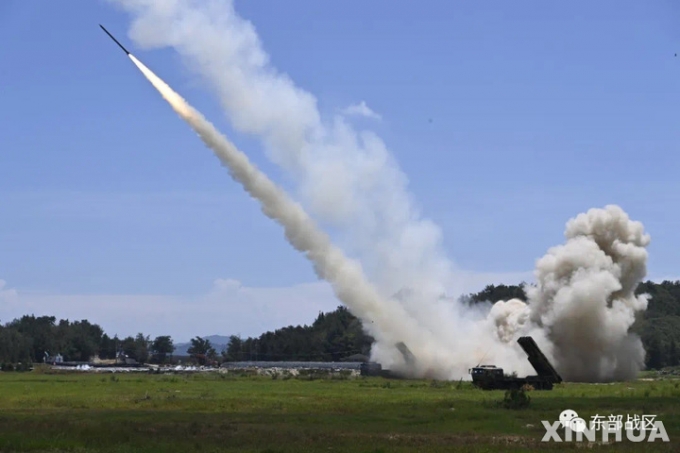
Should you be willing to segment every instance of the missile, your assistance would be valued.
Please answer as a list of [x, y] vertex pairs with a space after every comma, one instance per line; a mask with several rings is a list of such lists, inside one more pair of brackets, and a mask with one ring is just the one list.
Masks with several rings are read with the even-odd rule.
[[100, 26], [105, 33], [128, 55], [130, 55], [130, 52], [112, 35], [106, 30], [104, 26], [100, 24]]

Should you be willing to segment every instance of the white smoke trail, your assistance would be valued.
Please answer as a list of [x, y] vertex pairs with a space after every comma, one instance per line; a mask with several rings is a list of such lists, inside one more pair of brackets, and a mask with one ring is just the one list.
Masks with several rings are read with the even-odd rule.
[[[145, 47], [173, 46], [184, 58], [188, 68], [202, 76], [216, 91], [229, 118], [237, 130], [257, 135], [266, 145], [269, 157], [291, 173], [300, 185], [301, 197], [307, 209], [319, 218], [328, 222], [342, 235], [348, 251], [360, 260], [366, 273], [381, 295], [393, 306], [401, 305], [423, 328], [452, 350], [459, 341], [454, 336], [464, 328], [457, 327], [457, 308], [438, 299], [453, 285], [452, 264], [442, 252], [440, 229], [431, 222], [421, 218], [407, 189], [408, 181], [378, 136], [368, 131], [357, 132], [341, 115], [328, 122], [322, 121], [314, 96], [297, 87], [290, 79], [273, 68], [252, 25], [237, 14], [231, 1], [194, 1], [116, 0], [134, 16], [131, 33], [135, 41]], [[398, 354], [392, 362], [393, 344], [374, 347], [374, 359], [395, 367], [400, 361]], [[401, 339], [410, 334], [408, 324], [395, 327]], [[429, 350], [417, 351], [424, 356], [430, 354]], [[416, 353], [417, 345], [406, 343]]]
[[[446, 348], [437, 349], [437, 340], [402, 309], [397, 306], [390, 306], [364, 277], [361, 267], [358, 263], [347, 258], [311, 220], [299, 204], [294, 202], [279, 188], [250, 162], [247, 157], [222, 135], [197, 111], [163, 81], [132, 55], [128, 56], [181, 118], [187, 122], [207, 146], [212, 149], [224, 165], [228, 167], [233, 178], [240, 183], [251, 196], [259, 201], [265, 214], [283, 226], [288, 240], [297, 250], [303, 252], [314, 265], [316, 273], [331, 284], [338, 298], [351, 309], [354, 314], [360, 318], [370, 334], [379, 342], [392, 346], [403, 340], [418, 352], [420, 365], [425, 368], [445, 358]], [[448, 378], [440, 370], [434, 370], [439, 377]], [[402, 370], [417, 375], [418, 370]]]
[[367, 273], [383, 296], [389, 297], [406, 287], [418, 292], [418, 297], [403, 300], [423, 323], [437, 323], [420, 310], [424, 300], [433, 300], [452, 286], [452, 264], [442, 251], [440, 229], [430, 221], [422, 219], [407, 189], [408, 182], [381, 139], [372, 132], [356, 130], [340, 115], [325, 123], [313, 95], [299, 88], [285, 75], [273, 68], [253, 25], [239, 16], [231, 0], [111, 0], [133, 15], [131, 38], [145, 48], [171, 46], [185, 59], [187, 68], [201, 76], [216, 92], [232, 124], [237, 130], [260, 137], [268, 149], [269, 158], [289, 171], [300, 186], [301, 198], [307, 210], [317, 218], [337, 228], [350, 253], [360, 259]]

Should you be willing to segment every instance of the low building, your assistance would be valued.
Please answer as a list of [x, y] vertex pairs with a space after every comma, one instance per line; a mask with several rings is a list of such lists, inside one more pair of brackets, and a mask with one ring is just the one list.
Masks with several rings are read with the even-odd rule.
[[63, 357], [59, 352], [56, 356], [51, 356], [46, 353], [44, 360], [44, 363], [59, 364], [64, 362]]

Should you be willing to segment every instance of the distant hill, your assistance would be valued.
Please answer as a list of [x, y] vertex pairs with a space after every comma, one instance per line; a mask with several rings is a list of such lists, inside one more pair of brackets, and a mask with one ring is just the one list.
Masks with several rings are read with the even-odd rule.
[[[217, 335], [209, 335], [211, 336], [200, 337], [209, 340], [211, 344], [215, 350], [218, 354], [224, 349], [226, 349], [229, 343], [229, 336]], [[191, 345], [190, 341], [185, 343], [175, 343], [175, 350], [173, 353], [174, 356], [189, 356], [188, 350]]]

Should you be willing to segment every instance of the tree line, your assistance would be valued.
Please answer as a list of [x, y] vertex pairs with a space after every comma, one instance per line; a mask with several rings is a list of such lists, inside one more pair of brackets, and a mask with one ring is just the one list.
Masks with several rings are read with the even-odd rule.
[[356, 361], [370, 355], [370, 349], [374, 339], [364, 332], [360, 321], [343, 306], [339, 306], [335, 311], [327, 313], [319, 313], [312, 325], [298, 326], [289, 326], [270, 332], [266, 332], [258, 337], [242, 339], [232, 335], [227, 347], [222, 353], [222, 360], [228, 361], [339, 361], [355, 356]]
[[[9, 364], [31, 364], [52, 360], [58, 352], [64, 361], [89, 362], [94, 356], [102, 360], [132, 360], [142, 363], [173, 363], [174, 342], [170, 335], [160, 336], [153, 339], [141, 333], [123, 338], [108, 336], [101, 327], [86, 320], [76, 321], [58, 320], [53, 316], [36, 317], [27, 315], [0, 326], [0, 362], [5, 370]], [[227, 361], [323, 361], [364, 360], [369, 356], [373, 339], [364, 332], [360, 321], [341, 305], [335, 311], [319, 314], [311, 325], [290, 326], [264, 333], [258, 337], [241, 338], [231, 335], [229, 344], [219, 353], [207, 338], [197, 337], [191, 339], [190, 358], [198, 364], [216, 364]], [[680, 365], [680, 282], [665, 281], [659, 284], [648, 281], [638, 286], [637, 293], [651, 294], [648, 309], [639, 316], [631, 329], [641, 337], [647, 353], [647, 367], [651, 369]], [[517, 298], [526, 301], [524, 284], [516, 285], [489, 285], [480, 292], [463, 296], [456, 302], [469, 305]]]
[[100, 326], [85, 320], [78, 321], [58, 320], [53, 316], [42, 316], [27, 315], [0, 326], [0, 361], [6, 369], [9, 364], [24, 364], [61, 361], [88, 362], [94, 357], [104, 360], [114, 360], [118, 358], [128, 358], [140, 362], [151, 362], [162, 363], [175, 350], [171, 336], [159, 336], [153, 340], [141, 333], [123, 338], [109, 337]]

